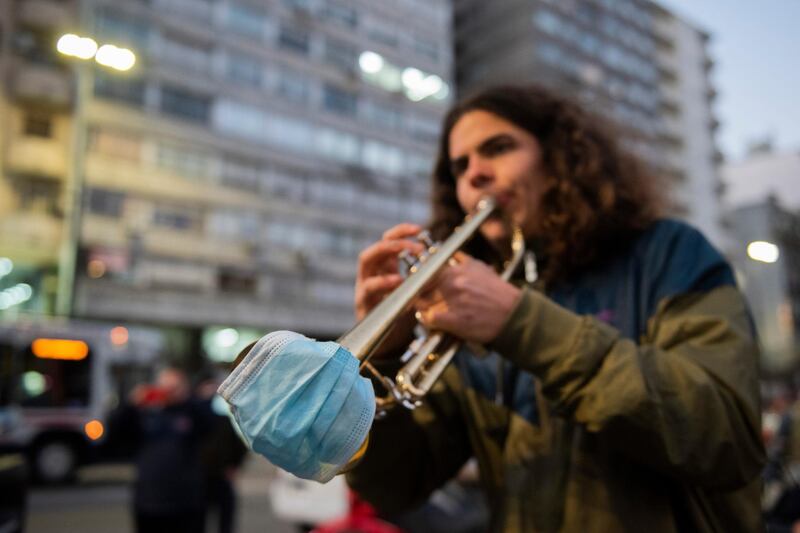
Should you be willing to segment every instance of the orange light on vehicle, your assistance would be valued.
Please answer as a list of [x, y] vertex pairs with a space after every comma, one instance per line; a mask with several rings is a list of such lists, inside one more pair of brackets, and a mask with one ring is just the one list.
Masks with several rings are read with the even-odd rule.
[[100, 421], [95, 419], [88, 422], [84, 425], [84, 430], [89, 439], [94, 440], [101, 438], [104, 432], [104, 426]]
[[126, 327], [121, 326], [117, 326], [112, 329], [109, 334], [112, 344], [119, 346], [127, 343], [129, 338], [129, 333]]
[[87, 357], [89, 350], [88, 345], [84, 342], [79, 340], [57, 339], [40, 338], [33, 341], [31, 348], [34, 355], [39, 358], [48, 359], [71, 360], [81, 360]]

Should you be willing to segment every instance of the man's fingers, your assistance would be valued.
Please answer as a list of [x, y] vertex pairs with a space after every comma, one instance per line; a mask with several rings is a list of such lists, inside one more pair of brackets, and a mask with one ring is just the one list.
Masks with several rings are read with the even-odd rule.
[[377, 273], [377, 266], [381, 264], [386, 260], [394, 257], [404, 250], [407, 250], [412, 253], [418, 253], [421, 249], [422, 245], [415, 242], [404, 240], [383, 240], [375, 243], [363, 250], [359, 256], [359, 277], [364, 278], [373, 273]]
[[382, 238], [385, 240], [391, 240], [402, 239], [415, 236], [422, 231], [422, 227], [418, 225], [410, 223], [401, 223], [384, 232]]
[[388, 274], [384, 275], [374, 276], [363, 280], [360, 284], [360, 289], [366, 295], [391, 291], [402, 283], [403, 277], [398, 274]]
[[415, 316], [427, 329], [448, 331], [451, 328], [457, 325], [456, 315], [445, 305], [435, 305], [422, 309], [418, 309]]
[[358, 282], [356, 287], [355, 300], [356, 316], [359, 320], [369, 312], [389, 293], [403, 282], [403, 278], [398, 274], [387, 274], [367, 278]]

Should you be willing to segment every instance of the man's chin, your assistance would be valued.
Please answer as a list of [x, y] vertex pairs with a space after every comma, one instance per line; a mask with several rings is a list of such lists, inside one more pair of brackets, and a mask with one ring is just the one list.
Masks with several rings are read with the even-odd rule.
[[509, 234], [507, 229], [504, 224], [499, 221], [490, 220], [481, 227], [481, 235], [494, 247], [500, 249], [508, 246]]

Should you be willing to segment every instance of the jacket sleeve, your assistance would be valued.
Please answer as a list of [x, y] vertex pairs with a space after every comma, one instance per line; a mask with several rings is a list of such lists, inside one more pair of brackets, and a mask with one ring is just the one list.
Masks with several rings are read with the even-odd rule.
[[721, 488], [736, 488], [752, 480], [763, 466], [764, 456], [759, 427], [757, 349], [743, 297], [735, 287], [729, 284], [710, 289], [681, 293], [662, 299], [647, 325], [647, 331], [639, 343], [622, 337], [615, 329], [589, 316], [577, 316], [539, 293], [525, 289], [520, 302], [492, 347], [522, 368], [534, 373], [541, 380], [542, 390], [556, 412], [582, 425], [586, 431], [600, 435], [608, 445], [636, 462], [697, 485]]
[[[347, 475], [348, 484], [363, 498], [386, 514], [401, 512], [424, 502], [433, 491], [452, 478], [472, 454], [466, 427], [455, 391], [459, 378], [456, 369], [450, 366], [427, 396], [423, 405], [412, 411], [397, 407], [389, 411], [386, 417], [375, 421], [370, 432], [367, 450], [363, 458]], [[384, 361], [374, 365], [391, 377], [399, 365]]]

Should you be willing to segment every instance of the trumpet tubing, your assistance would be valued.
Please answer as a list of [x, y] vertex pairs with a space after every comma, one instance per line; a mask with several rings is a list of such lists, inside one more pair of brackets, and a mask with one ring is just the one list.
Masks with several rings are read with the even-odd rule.
[[[412, 409], [418, 406], [442, 374], [462, 344], [462, 340], [438, 331], [425, 331], [412, 342], [402, 358], [405, 363], [393, 380], [383, 375], [370, 363], [370, 359], [392, 328], [398, 318], [407, 311], [415, 298], [464, 246], [474, 235], [482, 225], [498, 208], [494, 198], [485, 197], [479, 202], [477, 211], [466, 218], [450, 237], [440, 243], [429, 243], [426, 251], [411, 269], [405, 281], [390, 294], [347, 333], [338, 340], [339, 344], [350, 351], [361, 363], [361, 369], [369, 372], [380, 381], [387, 391], [385, 396], [376, 398], [377, 405], [376, 416], [383, 416], [387, 410], [397, 405]], [[525, 251], [523, 237], [519, 228], [511, 227], [511, 257], [507, 262], [501, 275], [507, 281], [519, 264]]]

